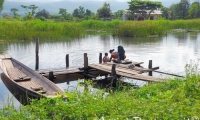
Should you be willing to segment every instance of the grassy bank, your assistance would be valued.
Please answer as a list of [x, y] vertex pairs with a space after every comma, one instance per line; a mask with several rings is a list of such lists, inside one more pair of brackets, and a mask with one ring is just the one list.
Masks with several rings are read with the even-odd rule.
[[0, 118], [5, 119], [64, 119], [70, 120], [81, 119], [89, 119], [93, 120], [104, 119], [117, 119], [121, 120], [128, 119], [133, 119], [137, 117], [144, 119], [176, 119], [192, 119], [196, 120], [196, 119], [200, 118], [199, 112], [200, 110], [199, 104], [200, 100], [200, 78], [199, 63], [186, 65], [186, 78], [182, 79], [177, 79], [169, 80], [165, 82], [161, 83], [152, 83], [148, 85], [144, 86], [139, 89], [132, 89], [125, 87], [114, 92], [110, 92], [107, 96], [104, 91], [100, 91], [93, 94], [86, 92], [82, 92], [66, 93], [69, 97], [69, 101], [65, 101], [60, 98], [54, 99], [43, 99], [39, 101], [33, 101], [31, 105], [23, 106], [20, 110], [16, 110], [11, 106], [6, 107], [2, 108], [0, 114]]
[[0, 20], [0, 39], [1, 41], [16, 40], [31, 40], [37, 37], [41, 38], [39, 39], [58, 40], [65, 39], [70, 37], [74, 38], [83, 37], [88, 30], [97, 31], [107, 31], [111, 32], [114, 36], [131, 37], [146, 37], [150, 36], [159, 35], [159, 36], [164, 35], [169, 31], [173, 29], [185, 29], [200, 30], [200, 19], [196, 19], [194, 20], [181, 20], [171, 21], [167, 20], [143, 21], [126, 21], [114, 20], [109, 22], [105, 22], [96, 20], [90, 20], [78, 22], [64, 22], [44, 21], [44, 22], [39, 20], [27, 21], [10, 21]]

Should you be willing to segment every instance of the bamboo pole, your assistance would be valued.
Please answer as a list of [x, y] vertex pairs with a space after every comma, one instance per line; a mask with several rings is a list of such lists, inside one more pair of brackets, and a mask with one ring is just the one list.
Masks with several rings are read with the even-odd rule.
[[[152, 60], [149, 60], [149, 63], [148, 68], [151, 69], [152, 69]], [[149, 76], [152, 76], [152, 71], [149, 71]]]
[[103, 63], [102, 62], [102, 53], [99, 53], [99, 64]]
[[36, 45], [36, 52], [35, 50], [36, 54], [36, 59], [35, 70], [38, 70], [39, 68], [39, 38], [37, 38], [35, 39]]
[[66, 68], [70, 67], [69, 66], [69, 54], [67, 54], [66, 57]]

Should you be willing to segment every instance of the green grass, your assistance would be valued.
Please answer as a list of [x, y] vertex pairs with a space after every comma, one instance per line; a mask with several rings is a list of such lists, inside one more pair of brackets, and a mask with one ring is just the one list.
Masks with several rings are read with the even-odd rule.
[[100, 119], [111, 120], [117, 119], [121, 120], [128, 119], [133, 119], [137, 117], [144, 119], [165, 119], [169, 120], [174, 119], [189, 119], [200, 118], [200, 114], [199, 113], [200, 109], [199, 105], [200, 99], [200, 80], [199, 61], [192, 64], [186, 64], [186, 78], [177, 79], [177, 78], [160, 83], [151, 83], [142, 87], [138, 89], [133, 89], [128, 86], [118, 86], [116, 91], [111, 91], [107, 96], [105, 91], [103, 90], [95, 92], [87, 91], [81, 92], [75, 91], [72, 93], [65, 93], [68, 97], [67, 101], [60, 98], [35, 100], [30, 104], [32, 105], [22, 106], [20, 110], [15, 110], [12, 105], [2, 108], [0, 114], [0, 119], [52, 119], [59, 120], [64, 119], [68, 120], [83, 119], [96, 120]]
[[188, 20], [178, 20], [174, 21], [164, 20], [159, 20], [149, 21], [151, 20], [143, 21], [125, 21], [115, 20], [107, 22], [105, 22], [98, 20], [87, 20], [79, 22], [56, 22], [48, 20], [49, 21], [42, 21], [38, 20], [28, 21], [10, 20], [0, 19], [0, 40], [5, 42], [7, 41], [28, 40], [32, 40], [38, 36], [41, 40], [45, 39], [52, 40], [64, 40], [68, 38], [76, 38], [83, 37], [88, 34], [87, 33], [86, 31], [105, 31], [110, 33], [114, 35], [114, 36], [127, 37], [140, 37], [159, 36], [166, 35], [170, 30], [175, 29], [185, 29], [200, 30], [200, 19]]

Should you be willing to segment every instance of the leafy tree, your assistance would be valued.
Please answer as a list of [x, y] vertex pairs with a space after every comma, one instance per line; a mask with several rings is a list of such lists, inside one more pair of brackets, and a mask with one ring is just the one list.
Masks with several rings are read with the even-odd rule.
[[72, 14], [74, 17], [79, 17], [77, 18], [81, 17], [79, 15], [79, 11], [77, 7], [76, 10], [75, 8]]
[[170, 7], [172, 18], [173, 19], [183, 19], [187, 18], [188, 14], [189, 6], [189, 2], [186, 0], [179, 3], [175, 4], [172, 4]]
[[92, 14], [92, 12], [88, 9], [86, 9], [86, 11], [85, 15], [87, 16], [91, 16]]
[[71, 14], [75, 17], [80, 18], [84, 18], [88, 19], [89, 15], [90, 17], [92, 13], [91, 11], [87, 9], [85, 11], [84, 7], [80, 6], [79, 7], [79, 8], [74, 9], [73, 13]]
[[38, 18], [43, 17], [47, 19], [51, 17], [50, 16], [49, 12], [44, 9], [42, 10], [37, 12], [35, 17]]
[[[131, 0], [131, 2], [128, 2], [129, 6], [129, 9], [133, 15], [135, 13], [141, 14], [144, 18], [148, 19], [151, 13], [154, 10], [160, 9], [162, 7], [162, 3], [160, 2], [155, 1], [139, 0]], [[150, 10], [150, 11], [148, 15], [147, 14], [146, 10]]]
[[[24, 6], [26, 5], [21, 5], [22, 8], [25, 8], [28, 13], [28, 15], [34, 16], [36, 13], [36, 9], [39, 7], [35, 5]], [[28, 10], [29, 8], [31, 11], [30, 13]]]
[[83, 18], [85, 14], [85, 10], [84, 7], [80, 6], [79, 7], [79, 12], [80, 18]]
[[0, 14], [3, 9], [3, 7], [5, 0], [0, 0]]
[[166, 7], [162, 7], [161, 9], [162, 13], [162, 17], [166, 19], [171, 19], [171, 13], [170, 9]]
[[11, 8], [11, 10], [9, 11], [13, 12], [13, 16], [18, 16], [17, 11], [18, 13], [18, 9], [16, 8]]
[[119, 10], [116, 12], [114, 12], [115, 18], [121, 19], [123, 12], [123, 10]]
[[97, 11], [97, 16], [100, 18], [111, 17], [111, 13], [110, 4], [105, 2], [103, 5], [103, 7], [99, 8]]
[[61, 8], [59, 8], [59, 13], [62, 17], [66, 19], [67, 17], [67, 9]]
[[200, 3], [198, 2], [193, 2], [190, 8], [189, 8], [188, 12], [189, 16], [188, 14], [189, 18], [196, 18], [200, 17], [200, 5], [199, 7]]

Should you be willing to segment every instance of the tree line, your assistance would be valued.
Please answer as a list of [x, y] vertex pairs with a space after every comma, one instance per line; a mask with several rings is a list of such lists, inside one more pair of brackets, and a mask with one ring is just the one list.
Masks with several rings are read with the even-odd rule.
[[[140, 14], [145, 18], [148, 19], [151, 13], [155, 10], [161, 10], [162, 12], [162, 17], [166, 19], [172, 19], [170, 20], [181, 19], [188, 19], [199, 18], [200, 16], [200, 4], [198, 0], [197, 0], [190, 4], [189, 0], [182, 0], [178, 3], [177, 4], [173, 4], [169, 7], [164, 7], [161, 2], [145, 0], [130, 0], [132, 1], [128, 2], [129, 8], [127, 8], [133, 16], [135, 13]], [[69, 20], [77, 20], [86, 19], [84, 20], [92, 19], [113, 18], [117, 19], [121, 19], [122, 13], [123, 15], [123, 10], [119, 10], [116, 12], [112, 12], [109, 3], [105, 2], [102, 7], [98, 9], [95, 13], [88, 9], [83, 8], [85, 7], [79, 6], [77, 9], [76, 7], [72, 13], [72, 14], [68, 12], [66, 8], [59, 8], [59, 10], [58, 14], [50, 14], [47, 10], [43, 9], [44, 10], [39, 10], [38, 6], [34, 5], [30, 5], [26, 6], [27, 5], [21, 5], [22, 8], [26, 9], [25, 16], [22, 18], [25, 20], [29, 20], [33, 19], [38, 18], [42, 20], [50, 19]], [[21, 19], [21, 16], [17, 13], [19, 12], [17, 8], [11, 8], [10, 10], [12, 14], [11, 16], [7, 13], [3, 13], [3, 17], [12, 17], [16, 18]], [[0, 12], [2, 11], [5, 0], [0, 0]], [[151, 11], [147, 14], [146, 10], [150, 10]]]

